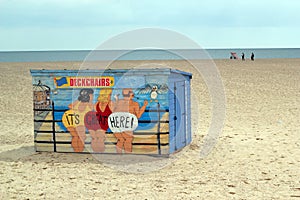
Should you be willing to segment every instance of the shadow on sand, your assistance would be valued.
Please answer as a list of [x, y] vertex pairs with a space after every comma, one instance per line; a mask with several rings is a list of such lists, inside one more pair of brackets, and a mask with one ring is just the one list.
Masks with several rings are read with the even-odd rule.
[[30, 146], [22, 146], [11, 150], [0, 152], [0, 161], [9, 162], [17, 162], [41, 163], [64, 163], [68, 164], [73, 163], [85, 163], [104, 164], [117, 169], [121, 168], [125, 170], [130, 167], [135, 166], [138, 168], [146, 169], [152, 171], [151, 168], [160, 168], [165, 166], [174, 159], [170, 157], [166, 157], [145, 155], [132, 155], [124, 154], [120, 155], [114, 154], [100, 154], [78, 153], [66, 153], [44, 152], [35, 152], [34, 145]]

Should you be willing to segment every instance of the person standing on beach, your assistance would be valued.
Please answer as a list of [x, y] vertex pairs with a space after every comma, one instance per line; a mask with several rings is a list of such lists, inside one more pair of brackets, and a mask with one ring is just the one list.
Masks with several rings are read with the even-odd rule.
[[243, 61], [245, 60], [245, 54], [243, 52], [241, 56]]
[[251, 60], [254, 61], [254, 53], [252, 51], [251, 56]]

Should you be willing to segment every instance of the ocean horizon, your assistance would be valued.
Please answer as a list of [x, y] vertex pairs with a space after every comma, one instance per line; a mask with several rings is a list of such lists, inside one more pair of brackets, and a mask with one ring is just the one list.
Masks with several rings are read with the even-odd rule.
[[126, 50], [55, 50], [29, 51], [0, 51], [0, 62], [48, 62], [71, 61], [97, 60], [101, 61], [102, 60], [172, 60], [195, 59], [229, 59], [231, 55], [231, 52], [235, 52], [240, 59], [242, 53], [244, 53], [246, 59], [249, 59], [252, 52], [255, 54], [255, 59], [291, 58], [300, 58], [300, 48], [252, 48], [254, 49], [246, 48], [236, 48], [234, 49], [203, 49], [205, 50], [197, 49], [148, 49]]

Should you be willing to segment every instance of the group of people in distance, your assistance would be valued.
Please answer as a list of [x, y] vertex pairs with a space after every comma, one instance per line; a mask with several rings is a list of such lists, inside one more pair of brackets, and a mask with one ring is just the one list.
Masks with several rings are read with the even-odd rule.
[[[237, 53], [231, 53], [232, 55], [231, 54], [230, 59], [239, 59], [236, 57], [239, 57], [235, 54]], [[250, 56], [251, 61], [254, 61], [254, 53], [252, 52]], [[242, 52], [241, 57], [244, 62], [245, 60], [245, 56], [244, 52]]]
[[[254, 53], [252, 52], [250, 57], [251, 61], [254, 61]], [[242, 53], [241, 57], [244, 62], [245, 59], [245, 55], [246, 54]]]

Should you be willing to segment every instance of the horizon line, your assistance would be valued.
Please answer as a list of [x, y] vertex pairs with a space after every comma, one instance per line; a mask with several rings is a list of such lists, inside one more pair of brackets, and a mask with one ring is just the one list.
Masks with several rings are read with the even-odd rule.
[[[93, 49], [68, 49], [70, 50], [64, 49], [60, 49], [56, 50], [52, 49], [45, 50], [47, 49], [35, 50], [0, 50], [0, 53], [19, 52], [55, 52], [72, 51], [76, 52], [77, 51], [126, 51], [131, 50], [129, 51], [136, 50], [142, 50], [140, 51], [147, 50], [165, 50], [160, 48], [137, 49], [139, 48], [135, 49]], [[300, 47], [256, 47], [252, 48], [248, 47], [244, 48], [238, 47], [240, 48], [225, 48], [221, 47], [223, 48], [198, 48], [200, 49], [194, 48], [181, 48], [183, 49], [177, 48], [165, 48], [166, 51], [167, 50], [232, 50], [230, 49], [239, 50], [253, 50], [272, 49], [300, 49]]]

